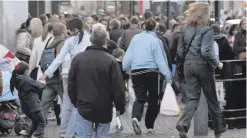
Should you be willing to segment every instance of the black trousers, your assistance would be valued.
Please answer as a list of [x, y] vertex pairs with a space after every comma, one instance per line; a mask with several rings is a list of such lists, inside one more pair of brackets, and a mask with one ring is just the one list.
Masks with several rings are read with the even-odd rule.
[[36, 137], [43, 137], [44, 135], [45, 121], [46, 123], [45, 118], [41, 111], [40, 110], [32, 113], [27, 114], [27, 115], [32, 121], [32, 126], [30, 130], [30, 135], [32, 136], [33, 133], [36, 132], [34, 135]]
[[226, 124], [226, 122], [222, 112], [221, 111], [217, 98], [215, 86], [215, 78], [214, 69], [208, 64], [195, 61], [191, 62], [185, 62], [184, 68], [185, 78], [187, 89], [187, 99], [185, 107], [184, 112], [179, 120], [177, 124], [182, 126], [189, 130], [191, 121], [193, 117], [194, 113], [197, 108], [198, 107], [201, 93], [201, 88], [207, 100], [210, 117], [212, 118], [212, 123], [216, 134], [221, 133]]
[[160, 109], [160, 100], [162, 99], [162, 95], [163, 95], [160, 90], [161, 90], [162, 85], [159, 74], [155, 72], [148, 72], [150, 73], [146, 73], [138, 75], [133, 75], [132, 78], [133, 88], [135, 92], [136, 97], [136, 101], [134, 103], [132, 115], [132, 118], [137, 118], [140, 122], [143, 115], [144, 107], [144, 105], [147, 101], [148, 103], [148, 107], [146, 112], [145, 121], [145, 127], [146, 125], [147, 129], [154, 128], [154, 123], [156, 119]]

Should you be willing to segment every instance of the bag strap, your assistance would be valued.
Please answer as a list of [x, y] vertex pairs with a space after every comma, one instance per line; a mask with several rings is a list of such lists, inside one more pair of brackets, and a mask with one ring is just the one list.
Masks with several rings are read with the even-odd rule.
[[50, 37], [47, 42], [45, 46], [45, 50], [47, 48], [50, 41], [53, 37]]
[[186, 49], [184, 54], [186, 54], [183, 56], [186, 56], [192, 43], [192, 42], [194, 39], [196, 35], [199, 30], [199, 27], [193, 35], [191, 39], [187, 48], [188, 49]]

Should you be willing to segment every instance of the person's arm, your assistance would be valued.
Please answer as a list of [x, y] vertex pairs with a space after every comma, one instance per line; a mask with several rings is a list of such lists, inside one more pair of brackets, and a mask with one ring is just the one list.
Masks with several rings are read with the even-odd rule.
[[204, 33], [203, 32], [201, 47], [201, 53], [204, 58], [215, 68], [219, 66], [219, 61], [216, 57], [214, 50], [214, 46], [213, 45], [214, 41], [213, 34], [213, 30], [211, 29], [206, 30]]
[[30, 82], [32, 87], [37, 88], [37, 92], [40, 96], [41, 95], [45, 87], [45, 84], [40, 83], [40, 82], [33, 79], [31, 79]]
[[61, 50], [59, 54], [57, 56], [52, 63], [45, 72], [44, 74], [47, 76], [49, 77], [47, 78], [52, 78], [53, 76], [53, 74], [57, 69], [63, 61], [66, 56], [69, 52], [71, 47], [70, 44], [71, 46], [71, 40], [73, 39], [67, 39], [64, 43], [64, 45]]
[[130, 71], [131, 70], [131, 66], [133, 55], [133, 49], [132, 51], [135, 40], [135, 37], [134, 37], [131, 42], [128, 48], [126, 53], [125, 54], [122, 65], [123, 67], [123, 71]]
[[111, 65], [110, 74], [111, 78], [111, 85], [110, 85], [112, 89], [111, 88], [113, 95], [113, 100], [115, 107], [116, 105], [116, 110], [120, 112], [120, 114], [123, 114], [125, 110], [125, 88], [123, 79], [119, 65], [117, 61], [113, 61]]
[[181, 33], [179, 35], [177, 47], [177, 57], [178, 55], [179, 59], [181, 59], [185, 58], [184, 52], [185, 53], [184, 41], [184, 37], [181, 29]]
[[37, 46], [35, 46], [36, 44], [34, 39], [34, 45], [29, 61], [29, 75], [36, 66], [38, 61], [37, 58], [38, 57], [37, 52]]
[[76, 80], [77, 74], [76, 76], [77, 70], [77, 63], [76, 56], [72, 61], [69, 73], [68, 80], [68, 94], [72, 104], [74, 105], [75, 108], [76, 106]]
[[125, 45], [125, 31], [123, 31], [121, 38], [120, 36], [121, 39], [119, 41], [119, 45], [118, 45], [121, 49], [126, 50]]
[[172, 44], [171, 43], [170, 53], [172, 61], [175, 62], [174, 60], [176, 56], [178, 43], [179, 41], [179, 36], [174, 36]]
[[166, 53], [164, 51], [162, 44], [162, 43], [159, 39], [159, 42], [155, 43], [154, 50], [154, 55], [156, 63], [161, 73], [165, 76], [166, 80], [171, 80], [172, 78], [172, 74], [168, 66], [167, 57]]
[[233, 44], [233, 50], [238, 53], [245, 52], [246, 52], [246, 46], [240, 46], [240, 40], [241, 38], [239, 37], [243, 37], [238, 34], [236, 34], [235, 37]]
[[26, 45], [27, 41], [28, 41], [25, 33], [20, 33], [17, 37], [17, 41], [16, 48], [17, 52], [21, 53], [25, 55], [30, 56], [31, 54], [31, 49], [26, 46], [27, 44]]

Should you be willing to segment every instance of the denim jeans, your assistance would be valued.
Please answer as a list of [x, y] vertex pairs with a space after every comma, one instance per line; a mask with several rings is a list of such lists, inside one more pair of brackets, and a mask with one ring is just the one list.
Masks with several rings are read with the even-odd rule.
[[68, 78], [63, 78], [63, 86], [64, 90], [62, 106], [61, 115], [61, 121], [60, 132], [60, 136], [64, 137], [65, 138], [72, 138], [74, 136], [75, 132], [75, 119], [76, 121], [75, 117], [77, 109], [73, 106], [68, 95]]
[[[93, 127], [94, 123], [91, 121], [85, 119], [80, 115], [78, 111], [77, 110], [76, 117], [76, 127], [75, 125], [76, 133], [76, 138], [89, 138], [93, 137], [93, 130], [94, 132]], [[110, 129], [110, 123], [105, 124], [95, 123], [96, 127], [96, 133], [95, 137], [98, 138], [108, 138], [110, 137], [109, 133]]]

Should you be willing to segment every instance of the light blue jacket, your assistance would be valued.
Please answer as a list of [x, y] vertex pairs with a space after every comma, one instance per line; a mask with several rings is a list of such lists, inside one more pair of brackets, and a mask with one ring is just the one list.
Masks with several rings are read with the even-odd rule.
[[166, 78], [166, 80], [170, 80], [172, 79], [172, 75], [170, 70], [169, 70], [166, 53], [165, 53], [162, 42], [161, 41], [157, 36], [155, 32], [148, 31], [144, 31], [134, 36], [130, 44], [124, 57], [123, 64], [123, 70], [126, 71], [134, 70], [138, 69], [153, 68], [159, 69], [159, 70]]
[[78, 44], [79, 36], [79, 34], [70, 37], [65, 40], [64, 45], [61, 50], [59, 54], [58, 54], [56, 58], [45, 72], [44, 74], [48, 76], [49, 78], [53, 77], [53, 74], [64, 60], [66, 56], [67, 55], [69, 54], [71, 59], [73, 59], [74, 56], [81, 52], [85, 51], [88, 46], [91, 46], [90, 38], [90, 34], [88, 32], [84, 31], [83, 39], [82, 39], [81, 43]]

